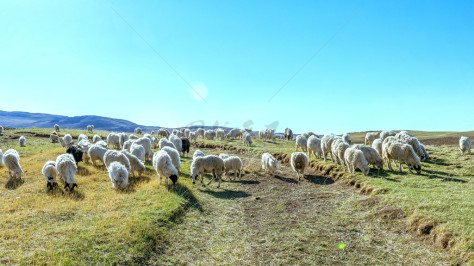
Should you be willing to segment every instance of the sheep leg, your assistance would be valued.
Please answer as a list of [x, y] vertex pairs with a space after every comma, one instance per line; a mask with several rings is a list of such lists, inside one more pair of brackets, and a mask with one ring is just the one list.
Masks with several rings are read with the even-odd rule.
[[387, 164], [390, 170], [393, 171], [393, 169], [391, 165], [391, 160], [389, 159], [387, 159]]
[[203, 173], [201, 173], [201, 185], [204, 186], [205, 186], [203, 179], [204, 175], [203, 177]]
[[402, 170], [402, 164], [399, 160], [399, 171], [401, 174]]
[[237, 170], [238, 169], [234, 170], [234, 179], [233, 180], [235, 181], [237, 177]]
[[217, 188], [220, 188], [221, 182], [221, 178], [222, 180], [221, 176], [219, 176], [217, 177], [218, 181], [218, 185]]

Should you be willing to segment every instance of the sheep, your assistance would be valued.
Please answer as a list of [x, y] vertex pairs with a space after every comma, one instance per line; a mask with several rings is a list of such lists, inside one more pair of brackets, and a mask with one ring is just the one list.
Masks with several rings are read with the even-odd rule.
[[0, 167], [3, 163], [3, 156], [4, 156], [1, 149], [0, 150]]
[[170, 147], [173, 148], [177, 150], [175, 145], [170, 141], [165, 138], [164, 138], [160, 139], [160, 140], [158, 144], [159, 149], [163, 149], [161, 148], [168, 146], [166, 147]]
[[322, 137], [321, 140], [321, 148], [324, 160], [325, 163], [326, 161], [326, 157], [329, 152], [332, 161], [335, 161], [331, 152], [332, 144], [333, 141], [336, 136], [335, 135], [331, 133], [332, 134], [327, 134]]
[[216, 129], [215, 134], [216, 132], [216, 137], [221, 139], [222, 140], [226, 139], [225, 138], [225, 130], [220, 128], [218, 129]]
[[142, 136], [145, 137], [146, 137], [150, 139], [151, 142], [152, 140], [152, 136], [148, 133], [146, 133]]
[[354, 148], [361, 150], [364, 154], [364, 156], [368, 163], [373, 165], [379, 169], [383, 169], [383, 162], [382, 158], [375, 149], [370, 146], [362, 144], [358, 144], [351, 146]]
[[189, 135], [189, 140], [192, 141], [196, 142], [197, 138], [197, 136], [196, 132], [191, 132]]
[[122, 150], [123, 148], [123, 146], [125, 142], [129, 140], [129, 136], [127, 134], [123, 133], [120, 133], [118, 134], [119, 138], [119, 145]]
[[229, 177], [230, 180], [230, 178], [228, 174], [230, 171], [234, 172], [234, 178], [233, 180], [235, 181], [237, 177], [237, 173], [238, 171], [239, 179], [241, 178], [242, 166], [242, 160], [237, 156], [231, 156], [223, 160], [224, 162], [225, 171], [225, 175]]
[[50, 137], [49, 138], [52, 143], [56, 143], [59, 142], [59, 136], [56, 134], [50, 134]]
[[87, 135], [83, 134], [80, 134], [78, 137], [77, 143], [78, 142], [80, 142], [82, 140], [88, 140], [88, 139]]
[[103, 146], [101, 147], [108, 149], [108, 146], [106, 142], [102, 140], [100, 142], [99, 140], [96, 144], [95, 142], [95, 145]]
[[380, 132], [367, 132], [366, 136], [365, 137], [365, 144], [367, 145], [371, 145], [374, 140], [378, 138], [380, 138]]
[[[141, 145], [134, 143], [133, 143], [130, 148], [130, 153], [137, 157], [139, 160], [143, 162], [145, 159], [145, 148]], [[126, 151], [128, 150], [123, 150]]]
[[55, 131], [58, 132], [60, 131], [60, 128], [58, 124], [55, 124], [54, 127]]
[[345, 163], [351, 174], [354, 174], [356, 168], [360, 169], [366, 177], [369, 173], [370, 169], [368, 165], [368, 163], [362, 151], [356, 148], [352, 147], [346, 149], [344, 155], [344, 159]]
[[43, 167], [42, 169], [42, 173], [45, 178], [46, 178], [47, 184], [47, 188], [53, 189], [53, 187], [57, 186], [57, 179], [58, 171], [56, 168], [56, 162], [54, 161], [47, 161]]
[[402, 140], [411, 145], [415, 151], [422, 161], [426, 160], [425, 159], [424, 153], [420, 145], [420, 143], [416, 137], [410, 136], [406, 134], [403, 134], [399, 133], [395, 135], [395, 138], [398, 140]]
[[240, 130], [236, 128], [232, 129], [226, 134], [226, 139], [229, 139], [238, 138], [243, 135], [242, 134]]
[[252, 143], [252, 138], [250, 133], [246, 132], [245, 133], [244, 135], [243, 133], [243, 145], [246, 146], [250, 146]]
[[129, 140], [135, 140], [139, 139], [139, 137], [133, 134], [132, 133], [129, 137]]
[[26, 138], [23, 136], [22, 135], [19, 139], [19, 143], [21, 147], [25, 147], [26, 145]]
[[130, 139], [126, 141], [125, 141], [122, 147], [122, 150], [125, 150], [130, 152], [131, 146], [133, 145], [134, 141], [135, 140], [130, 140]]
[[97, 143], [97, 142], [102, 140], [100, 136], [98, 135], [94, 135], [92, 141], [94, 144]]
[[199, 137], [204, 138], [204, 136], [205, 130], [202, 128], [198, 128], [196, 131], [196, 135], [197, 135], [196, 139]]
[[461, 136], [459, 140], [459, 149], [462, 155], [463, 155], [466, 153], [471, 154], [471, 151], [472, 143], [469, 137], [463, 136]]
[[87, 127], [87, 131], [90, 133], [93, 133], [94, 125], [88, 125]]
[[201, 175], [201, 185], [204, 186], [203, 175], [206, 173], [213, 173], [213, 178], [209, 181], [208, 186], [216, 177], [218, 181], [218, 189], [221, 184], [221, 178], [222, 174], [225, 170], [224, 161], [217, 156], [213, 155], [206, 155], [208, 156], [198, 157], [192, 162], [190, 169], [191, 171], [191, 175], [194, 185], [198, 175]]
[[290, 128], [286, 128], [284, 134], [284, 138], [290, 141], [291, 140], [293, 139], [293, 132]]
[[[182, 146], [183, 146], [181, 138], [176, 135], [172, 135], [174, 134], [170, 135], [169, 140], [175, 145], [176, 149], [178, 152], [182, 152], [183, 148]], [[184, 156], [184, 151], [183, 154]]]
[[191, 130], [189, 129], [185, 129], [184, 136], [187, 138], [189, 138], [189, 136], [191, 132]]
[[123, 151], [122, 151], [129, 160], [131, 169], [130, 172], [135, 178], [135, 171], [140, 176], [145, 173], [146, 167], [142, 161], [134, 155], [129, 152], [125, 150]]
[[113, 162], [119, 162], [125, 166], [128, 172], [130, 172], [131, 169], [130, 162], [125, 154], [120, 151], [110, 150], [106, 151], [103, 158], [103, 161], [107, 169], [109, 169], [110, 164]]
[[307, 141], [307, 150], [309, 159], [311, 158], [311, 154], [315, 154], [313, 155], [317, 158], [321, 158], [322, 154], [321, 145], [321, 141], [318, 137], [314, 136], [310, 136], [308, 140]]
[[122, 189], [126, 189], [126, 188], [128, 184], [129, 172], [125, 166], [119, 162], [113, 161], [109, 166], [108, 170], [109, 176], [111, 180], [113, 188], [117, 189], [115, 190]]
[[291, 156], [291, 166], [294, 172], [295, 171], [297, 173], [298, 181], [300, 181], [300, 174], [304, 177], [304, 172], [305, 168], [308, 163], [309, 159], [307, 155], [303, 152], [293, 152]]
[[145, 149], [145, 160], [151, 160], [153, 155], [153, 152], [151, 148], [151, 141], [149, 138], [143, 137], [134, 141], [134, 144], [142, 145]]
[[413, 168], [419, 175], [421, 172], [421, 163], [420, 159], [416, 153], [411, 145], [397, 142], [390, 142], [383, 151], [383, 156], [386, 160], [388, 164], [390, 170], [394, 171], [391, 166], [390, 160], [397, 160], [399, 163], [399, 171], [402, 172], [402, 163], [405, 163], [408, 167], [410, 174]]
[[117, 134], [113, 133], [109, 133], [107, 137], [106, 141], [109, 146], [112, 145], [113, 148], [115, 145], [115, 135]]
[[351, 145], [351, 136], [347, 133], [345, 134], [343, 134], [342, 137], [344, 141], [350, 145]]
[[259, 139], [261, 140], [265, 138], [265, 130], [260, 130], [259, 133]]
[[214, 140], [214, 139], [216, 135], [215, 131], [210, 130], [206, 130], [204, 133], [204, 139], [210, 140]]
[[138, 128], [135, 128], [134, 133], [138, 135], [142, 134], [142, 129], [140, 127], [136, 127]]
[[168, 138], [169, 134], [170, 135], [168, 130], [161, 128], [163, 129], [159, 129], [157, 133], [158, 135], [158, 136], [166, 138]]
[[64, 138], [63, 137], [59, 137], [59, 141], [62, 147], [66, 147], [66, 143], [64, 142]]
[[426, 149], [426, 147], [422, 144], [420, 142], [420, 147], [423, 153], [423, 159], [421, 159], [421, 161], [428, 160], [429, 160], [429, 153]]
[[274, 156], [269, 153], [263, 153], [261, 158], [262, 168], [266, 174], [267, 173], [274, 175], [272, 176], [275, 177], [275, 173], [279, 168], [278, 161]]
[[10, 180], [13, 177], [20, 179], [21, 179], [21, 175], [23, 171], [19, 162], [20, 158], [19, 154], [16, 150], [12, 149], [8, 149], [3, 155], [3, 162], [5, 165], [7, 169], [9, 176]]
[[158, 145], [158, 139], [156, 137], [152, 137], [151, 141], [152, 143], [152, 148], [156, 149]]
[[332, 143], [332, 152], [336, 159], [336, 163], [342, 164], [345, 170], [346, 166], [344, 157], [345, 151], [348, 147], [349, 149], [349, 145], [347, 142], [343, 141], [338, 141], [337, 143], [335, 142]]
[[160, 186], [161, 184], [162, 175], [165, 179], [165, 182], [167, 186], [168, 184], [168, 177], [174, 183], [172, 184], [176, 184], [178, 180], [178, 173], [175, 167], [173, 166], [171, 157], [170, 157], [166, 151], [158, 150], [160, 151], [155, 152], [153, 156], [153, 166], [155, 169], [159, 177], [160, 181]]
[[372, 142], [372, 148], [374, 148], [376, 150], [380, 157], [382, 157], [382, 148], [383, 140], [380, 138], [376, 139]]
[[306, 137], [302, 135], [298, 135], [296, 138], [295, 143], [295, 151], [299, 150], [297, 149], [300, 148], [301, 148], [302, 151], [307, 151], [307, 139]]
[[340, 144], [338, 143], [345, 143], [345, 142], [342, 137], [338, 136], [335, 136], [331, 144], [331, 150], [330, 152], [333, 157], [334, 155], [335, 163], [337, 164], [341, 164], [341, 160], [340, 162], [338, 155], [339, 151], [334, 148], [338, 145]]
[[58, 174], [64, 182], [65, 184], [64, 189], [67, 190], [69, 189], [72, 192], [77, 185], [76, 181], [75, 180], [75, 175], [77, 171], [77, 166], [75, 161], [72, 155], [67, 153], [65, 154], [59, 155], [56, 160], [56, 169], [58, 170]]
[[0, 126], [0, 135], [3, 135], [4, 130], [3, 126]]
[[403, 130], [404, 131], [400, 131], [399, 134], [402, 134], [407, 135], [411, 137], [413, 137], [415, 136], [407, 131]]
[[265, 142], [265, 140], [269, 140], [273, 138], [274, 134], [275, 133], [273, 129], [268, 129], [268, 128], [264, 130], [261, 130], [259, 133], [260, 140], [261, 139], [263, 139]]
[[181, 167], [180, 160], [180, 156], [178, 151], [177, 150], [170, 147], [163, 147], [161, 150], [166, 152], [171, 157], [173, 165], [179, 173]]
[[305, 132], [301, 133], [300, 135], [306, 138], [309, 138], [309, 134]]
[[194, 160], [198, 157], [202, 157], [206, 155], [200, 150], [198, 149], [194, 152], [193, 156], [193, 160]]
[[92, 165], [95, 165], [95, 161], [99, 160], [103, 162], [105, 166], [105, 164], [103, 160], [105, 154], [108, 150], [107, 148], [102, 146], [103, 145], [95, 144], [91, 146], [88, 151], [88, 155], [90, 158]]
[[77, 166], [78, 164], [78, 163], [82, 161], [83, 157], [83, 151], [80, 146], [76, 145], [71, 145], [73, 146], [68, 147], [66, 151], [66, 153], [71, 154], [73, 157], [76, 163]]
[[392, 131], [382, 131], [380, 134], [380, 138], [382, 141], [386, 138], [390, 136], [395, 136], [396, 134], [396, 132]]
[[220, 152], [219, 157], [224, 160], [225, 159], [229, 158], [231, 156], [225, 153], [221, 153]]
[[186, 129], [187, 128], [180, 128], [179, 131], [180, 132], [184, 134], [184, 133]]
[[181, 137], [182, 145], [182, 151], [184, 157], [186, 153], [189, 154], [190, 146], [191, 145], [190, 142], [188, 138], [183, 137], [182, 139]]

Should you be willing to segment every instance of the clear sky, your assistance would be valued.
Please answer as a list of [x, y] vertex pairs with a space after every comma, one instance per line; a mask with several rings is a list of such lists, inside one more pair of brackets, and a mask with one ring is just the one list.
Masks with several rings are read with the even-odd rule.
[[[210, 1], [1, 1], [0, 9], [0, 110], [35, 112], [68, 115], [97, 115], [126, 119], [144, 125], [179, 127], [202, 119], [207, 126], [217, 124], [240, 128], [250, 119], [255, 130], [278, 121], [277, 132], [289, 126], [296, 132], [312, 130], [317, 133], [336, 133], [382, 129], [450, 130], [474, 130], [474, 1]], [[316, 53], [315, 57], [270, 101], [268, 100]], [[184, 79], [180, 78], [146, 43], [151, 45]], [[205, 101], [196, 96], [186, 82], [190, 84], [204, 97]], [[142, 40], [121, 18], [125, 19], [146, 41]]]

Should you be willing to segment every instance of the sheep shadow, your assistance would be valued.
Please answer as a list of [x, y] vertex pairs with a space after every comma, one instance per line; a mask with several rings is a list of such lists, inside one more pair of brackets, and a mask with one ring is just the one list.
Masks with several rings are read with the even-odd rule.
[[229, 200], [230, 199], [245, 198], [250, 196], [252, 195], [244, 191], [236, 191], [225, 189], [224, 189], [221, 191], [215, 191], [207, 189], [205, 190], [201, 190], [201, 192], [203, 192], [212, 196], [216, 198]]
[[277, 175], [275, 175], [274, 178], [278, 179], [285, 182], [293, 184], [297, 184], [299, 183], [298, 181], [294, 179], [281, 176]]
[[189, 188], [179, 183], [175, 184], [177, 185], [172, 185], [168, 186], [168, 190], [178, 195], [186, 200], [189, 207], [199, 210], [201, 212], [203, 212], [203, 208], [194, 194]]
[[5, 188], [10, 190], [14, 190], [21, 186], [25, 181], [23, 179], [19, 178], [10, 178], [5, 185]]
[[77, 188], [73, 191], [68, 191], [62, 188], [61, 189], [61, 184], [57, 184], [59, 185], [52, 188], [53, 189], [47, 188], [46, 193], [51, 196], [60, 196], [74, 200], [79, 201], [79, 200], [83, 200], [85, 197], [85, 196], [82, 192], [77, 190]]
[[443, 177], [435, 175], [425, 175], [430, 179], [440, 179], [447, 182], [451, 182], [464, 183], [468, 183], [468, 181], [456, 178], [448, 177]]
[[142, 183], [148, 183], [151, 179], [150, 177], [141, 175], [143, 176], [135, 176], [137, 177], [130, 176], [129, 178], [129, 182], [126, 190], [123, 192], [132, 193], [136, 191], [135, 188], [136, 186]]
[[235, 181], [232, 182], [243, 184], [249, 185], [253, 185], [260, 184], [260, 181], [256, 180], [242, 180], [238, 179]]
[[305, 175], [304, 178], [305, 179], [311, 183], [318, 185], [330, 185], [334, 183], [334, 179], [325, 177], [313, 175]]
[[422, 171], [431, 175], [439, 176], [441, 178], [440, 176], [450, 176], [450, 173], [445, 172], [441, 171], [433, 170], [421, 169], [424, 170]]

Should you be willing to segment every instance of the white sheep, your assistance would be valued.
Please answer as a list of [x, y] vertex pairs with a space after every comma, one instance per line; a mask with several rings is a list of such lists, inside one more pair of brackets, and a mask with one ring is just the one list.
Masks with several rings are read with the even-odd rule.
[[225, 138], [225, 130], [220, 128], [219, 128], [215, 130], [216, 134], [216, 137], [221, 139], [222, 140], [226, 139]]
[[343, 140], [350, 145], [351, 143], [351, 136], [347, 133], [346, 133], [342, 135]]
[[184, 133], [185, 137], [189, 138], [189, 136], [191, 132], [191, 130], [189, 129], [185, 129]]
[[420, 158], [423, 162], [425, 159], [425, 155], [422, 149], [419, 141], [416, 137], [410, 136], [406, 134], [400, 133], [399, 133], [395, 135], [395, 138], [398, 140], [406, 141], [405, 142], [411, 145], [416, 153]]
[[92, 141], [94, 144], [97, 143], [97, 142], [102, 140], [100, 136], [98, 135], [94, 135]]
[[379, 155], [380, 156], [382, 157], [382, 148], [383, 140], [380, 138], [376, 139], [375, 139], [372, 144], [372, 148], [374, 148], [377, 152]]
[[80, 134], [78, 137], [77, 143], [78, 142], [80, 142], [82, 140], [88, 140], [88, 139], [87, 135], [83, 134]]
[[0, 135], [3, 135], [4, 131], [4, 130], [3, 126], [0, 126]]
[[242, 136], [242, 133], [240, 129], [234, 128], [235, 129], [231, 129], [226, 135], [226, 139], [229, 139], [238, 138]]
[[303, 152], [293, 152], [290, 160], [292, 169], [297, 173], [298, 181], [300, 181], [300, 173], [304, 179], [304, 171], [309, 160], [308, 156]]
[[332, 134], [327, 134], [322, 137], [321, 140], [321, 149], [323, 154], [324, 162], [326, 162], [326, 158], [328, 153], [330, 154], [332, 162], [334, 159], [331, 151], [333, 141], [336, 136], [335, 135], [331, 133]]
[[134, 133], [138, 135], [142, 134], [142, 129], [139, 127], [137, 127], [134, 131]]
[[87, 131], [90, 133], [93, 133], [94, 125], [88, 125], [87, 127]]
[[366, 136], [365, 137], [365, 144], [367, 145], [371, 145], [374, 140], [378, 138], [380, 138], [380, 132], [367, 132]]
[[167, 152], [160, 150], [156, 152], [155, 152], [153, 156], [153, 165], [158, 175], [160, 180], [160, 184], [161, 184], [162, 176], [163, 178], [164, 176], [166, 185], [168, 185], [168, 177], [174, 183], [172, 184], [176, 184], [178, 180], [178, 173], [176, 169], [173, 165], [171, 157], [169, 156]]
[[179, 173], [181, 167], [180, 160], [180, 156], [177, 150], [170, 147], [163, 147], [163, 148], [159, 150], [161, 150], [167, 153], [171, 157], [173, 165]]
[[111, 180], [112, 184], [113, 187], [118, 190], [119, 189], [126, 189], [126, 188], [128, 184], [129, 176], [129, 172], [125, 166], [119, 162], [115, 162], [110, 163], [108, 170], [109, 176]]
[[46, 179], [48, 188], [53, 189], [54, 186], [57, 186], [57, 179], [58, 171], [56, 168], [56, 162], [54, 161], [47, 161], [43, 167], [42, 169], [42, 173], [43, 175]]
[[169, 147], [173, 148], [177, 150], [175, 145], [170, 141], [165, 138], [164, 138], [160, 139], [160, 140], [158, 144], [159, 149], [162, 149], [164, 147]]
[[55, 124], [54, 127], [55, 131], [58, 132], [60, 131], [60, 128], [58, 124]]
[[52, 143], [60, 142], [59, 141], [59, 136], [56, 134], [50, 134], [50, 139]]
[[114, 133], [109, 133], [107, 137], [106, 141], [109, 146], [112, 145], [112, 147], [115, 147], [115, 138], [116, 134]]
[[196, 131], [197, 138], [199, 137], [204, 138], [204, 136], [205, 130], [202, 128], [198, 128]]
[[331, 144], [331, 154], [334, 158], [336, 164], [340, 164], [343, 162], [339, 160], [339, 155], [338, 157], [339, 151], [334, 148], [339, 145], [341, 143], [345, 143], [345, 142], [342, 137], [338, 136], [335, 136]]
[[396, 134], [396, 132], [392, 131], [382, 131], [380, 134], [380, 138], [382, 141], [386, 138], [390, 136], [395, 136]]
[[21, 175], [23, 171], [19, 162], [20, 158], [19, 154], [16, 150], [12, 149], [8, 149], [3, 155], [3, 162], [5, 165], [9, 174], [9, 178], [11, 179], [13, 177], [21, 179]]
[[151, 142], [152, 142], [152, 146], [155, 150], [158, 146], [158, 139], [156, 137], [152, 137]]
[[229, 158], [231, 156], [225, 153], [221, 153], [220, 152], [219, 157], [224, 160], [225, 159]]
[[463, 136], [461, 136], [459, 140], [459, 149], [462, 155], [463, 155], [466, 153], [471, 154], [471, 151], [472, 143], [469, 137]]
[[[169, 139], [174, 145], [177, 151], [180, 152], [182, 151], [182, 140], [176, 135], [172, 135], [174, 134], [170, 135]], [[184, 153], [183, 154], [184, 156]]]
[[242, 166], [242, 160], [237, 156], [231, 156], [223, 160], [224, 161], [225, 173], [226, 176], [229, 177], [229, 173], [231, 170], [234, 174], [234, 178], [233, 180], [235, 181], [237, 177], [237, 173], [238, 171], [239, 179], [241, 178]]
[[224, 161], [217, 156], [213, 155], [206, 155], [208, 156], [198, 157], [192, 162], [190, 169], [191, 173], [191, 177], [194, 185], [198, 175], [201, 175], [201, 185], [204, 186], [203, 175], [206, 173], [212, 173], [213, 177], [207, 185], [209, 185], [216, 177], [218, 181], [218, 189], [221, 183], [221, 178], [222, 174], [225, 170]]
[[135, 140], [130, 139], [126, 141], [125, 141], [122, 147], [122, 150], [125, 150], [130, 152], [131, 147], [133, 144]]
[[334, 143], [332, 145], [332, 151], [336, 159], [336, 162], [343, 165], [344, 169], [346, 167], [344, 155], [347, 148], [349, 148], [349, 144], [347, 142], [343, 141], [338, 141], [340, 142]]
[[200, 150], [198, 149], [194, 152], [193, 156], [193, 160], [194, 160], [198, 157], [202, 157], [206, 155]]
[[[137, 157], [139, 160], [143, 162], [145, 159], [145, 148], [141, 145], [134, 143], [133, 143], [130, 148], [130, 153]], [[128, 150], [124, 150], [122, 151], [126, 151]]]
[[131, 169], [130, 172], [135, 178], [135, 171], [140, 176], [145, 173], [146, 167], [142, 161], [134, 155], [129, 152], [125, 150], [123, 151], [122, 151], [129, 160]]
[[151, 160], [153, 155], [153, 152], [151, 146], [151, 141], [149, 138], [143, 137], [134, 141], [134, 144], [142, 145], [145, 149], [145, 160]]
[[146, 137], [150, 139], [150, 141], [152, 141], [152, 137], [151, 134], [147, 133], [146, 133], [142, 136], [145, 137]]
[[246, 132], [245, 133], [244, 135], [243, 133], [243, 145], [246, 146], [250, 146], [252, 143], [252, 138], [250, 133]]
[[89, 149], [87, 153], [91, 161], [92, 165], [95, 165], [95, 161], [99, 160], [105, 164], [103, 160], [105, 154], [108, 150], [107, 148], [102, 146], [102, 145], [97, 144], [93, 144]]
[[402, 134], [407, 135], [411, 137], [413, 137], [415, 136], [407, 131], [403, 130], [404, 131], [400, 131], [399, 134]]
[[120, 133], [118, 134], [119, 138], [119, 145], [122, 150], [123, 148], [123, 146], [125, 142], [129, 140], [129, 136], [127, 134], [123, 133]]
[[204, 139], [210, 140], [214, 140], [215, 136], [216, 136], [216, 132], [212, 130], [206, 130], [204, 133]]
[[408, 167], [410, 174], [412, 169], [416, 171], [419, 175], [421, 172], [421, 163], [420, 159], [410, 144], [406, 144], [398, 142], [391, 142], [387, 144], [383, 151], [383, 157], [387, 162], [390, 170], [393, 170], [390, 161], [395, 160], [399, 162], [399, 171], [402, 172], [402, 163], [405, 163]]
[[66, 134], [65, 136], [64, 134], [63, 140], [66, 146], [67, 147], [71, 146], [73, 143], [73, 139], [71, 135], [70, 134]]
[[125, 154], [120, 151], [112, 150], [108, 150], [104, 155], [103, 161], [107, 169], [109, 169], [110, 164], [113, 162], [119, 162], [125, 166], [128, 172], [129, 170], [129, 173], [131, 169], [130, 162]]
[[427, 151], [425, 146], [424, 145], [420, 143], [420, 147], [423, 152], [424, 158], [422, 161], [425, 160], [429, 160], [429, 152]]
[[351, 174], [354, 174], [356, 168], [360, 169], [365, 176], [369, 175], [370, 168], [367, 161], [364, 156], [364, 154], [361, 150], [351, 147], [346, 149], [344, 155], [344, 159], [345, 163]]
[[316, 158], [321, 158], [322, 154], [321, 144], [321, 140], [316, 136], [313, 135], [312, 137], [311, 135], [307, 141], [307, 150], [309, 158], [311, 158], [311, 156], [313, 153]]
[[94, 144], [97, 145], [102, 146], [104, 148], [108, 149], [108, 146], [106, 142], [102, 140], [101, 140], [96, 143]]
[[364, 154], [364, 156], [368, 163], [373, 165], [379, 169], [383, 169], [383, 162], [382, 158], [375, 149], [370, 146], [362, 144], [358, 144], [351, 146], [354, 148], [361, 150]]
[[21, 147], [25, 147], [26, 145], [26, 138], [23, 136], [22, 135], [19, 139], [19, 143]]
[[75, 180], [75, 175], [77, 171], [77, 166], [74, 157], [70, 154], [62, 154], [57, 157], [56, 162], [56, 168], [58, 172], [59, 177], [61, 177], [65, 184], [64, 188], [65, 190], [70, 189], [68, 190], [73, 191], [76, 186], [77, 188], [77, 184]]
[[267, 173], [274, 175], [273, 176], [274, 178], [275, 174], [275, 173], [279, 168], [278, 160], [272, 155], [269, 153], [263, 153], [261, 158], [262, 168], [266, 174]]
[[190, 132], [189, 136], [189, 140], [192, 141], [196, 142], [197, 138], [197, 136], [196, 132]]
[[302, 135], [298, 135], [296, 138], [295, 143], [295, 151], [299, 150], [297, 149], [300, 148], [301, 148], [302, 151], [307, 151], [307, 139], [306, 137]]
[[159, 129], [157, 133], [158, 135], [158, 136], [166, 138], [168, 138], [169, 134], [170, 135], [169, 131], [163, 128], [162, 128], [160, 129]]

